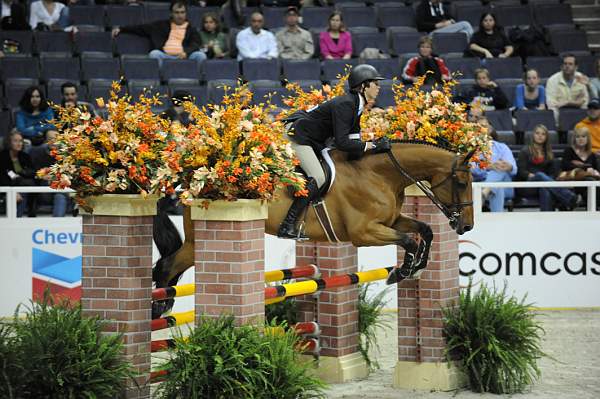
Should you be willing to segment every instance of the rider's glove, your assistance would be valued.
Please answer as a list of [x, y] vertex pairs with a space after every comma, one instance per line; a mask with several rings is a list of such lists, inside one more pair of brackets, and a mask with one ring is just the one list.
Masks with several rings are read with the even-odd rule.
[[373, 153], [378, 153], [387, 152], [391, 150], [391, 144], [388, 138], [387, 137], [383, 137], [373, 142], [374, 147], [372, 150]]

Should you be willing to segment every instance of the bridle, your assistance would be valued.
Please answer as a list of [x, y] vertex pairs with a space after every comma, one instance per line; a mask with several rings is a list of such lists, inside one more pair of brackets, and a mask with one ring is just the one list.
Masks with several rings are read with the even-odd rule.
[[[419, 188], [436, 206], [449, 220], [452, 227], [456, 226], [457, 223], [464, 208], [473, 205], [473, 201], [467, 201], [461, 202], [458, 193], [459, 187], [462, 183], [458, 179], [457, 172], [464, 172], [469, 173], [468, 165], [460, 164], [460, 156], [456, 154], [453, 160], [451, 172], [441, 181], [431, 187], [426, 186], [422, 181], [416, 179], [407, 172], [399, 163], [391, 150], [387, 153], [392, 163], [399, 173], [409, 180]], [[452, 195], [452, 204], [448, 206], [443, 203], [435, 194], [432, 190], [446, 183], [450, 178], [452, 181], [451, 189]]]

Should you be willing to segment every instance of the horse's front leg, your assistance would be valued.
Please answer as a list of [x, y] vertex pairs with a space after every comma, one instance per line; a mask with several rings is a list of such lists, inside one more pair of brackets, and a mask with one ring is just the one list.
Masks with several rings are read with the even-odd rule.
[[[402, 215], [394, 224], [393, 226], [398, 232], [402, 232], [408, 236], [406, 233], [417, 233], [420, 237], [420, 241], [416, 244], [418, 249], [408, 257], [412, 257], [412, 262], [408, 265], [406, 253], [408, 253], [407, 247], [402, 246], [405, 250], [405, 260], [401, 268], [403, 276], [408, 271], [408, 277], [413, 278], [418, 278], [427, 265], [433, 236], [430, 226], [425, 223], [412, 218], [408, 217]], [[405, 269], [405, 267], [410, 267], [410, 271]], [[412, 251], [412, 245], [408, 247]], [[414, 241], [411, 237], [410, 240]]]

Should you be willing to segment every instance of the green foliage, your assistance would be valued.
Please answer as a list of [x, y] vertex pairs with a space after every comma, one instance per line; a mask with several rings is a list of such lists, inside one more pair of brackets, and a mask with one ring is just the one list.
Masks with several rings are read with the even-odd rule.
[[537, 363], [538, 359], [545, 355], [541, 350], [541, 339], [544, 331], [529, 310], [524, 297], [521, 301], [507, 295], [506, 284], [502, 290], [491, 289], [482, 284], [477, 292], [473, 294], [470, 281], [468, 288], [460, 293], [460, 303], [456, 306], [443, 309], [445, 321], [444, 333], [447, 339], [447, 356], [449, 360], [457, 360], [464, 373], [468, 376], [471, 389], [477, 392], [490, 392], [500, 394], [521, 392], [541, 375]]
[[80, 307], [66, 302], [55, 303], [47, 291], [41, 303], [31, 303], [24, 318], [18, 316], [19, 308], [12, 321], [0, 327], [0, 353], [2, 357], [0, 365], [1, 376], [0, 397], [7, 398], [111, 398], [118, 397], [126, 378], [133, 376], [129, 364], [125, 362], [121, 354], [123, 346], [119, 335], [101, 335], [102, 323], [96, 318], [84, 318]]
[[369, 298], [367, 294], [371, 284], [361, 284], [359, 287], [358, 308], [359, 330], [359, 350], [370, 369], [379, 368], [379, 363], [375, 360], [370, 358], [369, 351], [373, 348], [379, 348], [377, 341], [377, 329], [382, 328], [389, 329], [389, 316], [383, 313], [385, 302], [384, 298], [388, 291], [389, 287], [374, 296]]
[[324, 398], [322, 391], [324, 384], [310, 373], [311, 364], [299, 361], [299, 355], [294, 349], [299, 339], [292, 331], [262, 334], [258, 328], [251, 326], [235, 326], [233, 316], [223, 316], [217, 319], [204, 318], [185, 340], [181, 335], [176, 338], [176, 347], [172, 350], [170, 360], [160, 367], [168, 373], [158, 389], [158, 397], [177, 399], [181, 398], [190, 399], [200, 398], [223, 399], [228, 398], [279, 399]]
[[298, 305], [296, 298], [291, 297], [286, 299], [283, 301], [265, 306], [265, 317], [268, 323], [286, 321], [288, 325], [292, 325], [298, 323], [298, 316], [299, 312]]

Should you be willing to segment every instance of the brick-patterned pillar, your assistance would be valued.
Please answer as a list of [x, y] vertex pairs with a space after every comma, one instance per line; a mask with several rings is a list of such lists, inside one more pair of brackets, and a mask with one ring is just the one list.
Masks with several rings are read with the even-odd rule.
[[[368, 373], [365, 361], [358, 351], [358, 287], [355, 285], [347, 287], [343, 287], [322, 291], [318, 297], [318, 315], [317, 320], [321, 329], [321, 355], [319, 367], [319, 376], [328, 382], [339, 383], [358, 378], [366, 377]], [[358, 272], [358, 261], [357, 250], [351, 243], [316, 243], [316, 254], [311, 262], [308, 258], [307, 246], [312, 244], [304, 244], [300, 251], [302, 258], [297, 257], [298, 263], [314, 263], [318, 266], [323, 277], [334, 275]]]
[[[433, 229], [433, 239], [428, 264], [418, 280], [405, 280], [398, 284], [398, 358], [393, 383], [394, 387], [425, 389], [448, 390], [456, 388], [460, 383], [460, 377], [455, 368], [448, 368], [444, 358], [445, 341], [442, 334], [443, 324], [441, 308], [457, 302], [459, 294], [458, 237], [450, 227], [447, 219], [428, 198], [421, 196], [407, 196], [403, 210], [404, 213], [426, 223]], [[405, 251], [398, 247], [398, 261], [402, 262]]]
[[88, 200], [94, 211], [92, 215], [84, 214], [82, 221], [83, 242], [82, 251], [82, 294], [81, 301], [84, 314], [90, 316], [97, 316], [106, 321], [105, 329], [106, 333], [123, 333], [124, 355], [140, 375], [137, 379], [140, 389], [136, 387], [133, 381], [128, 380], [123, 396], [127, 398], [150, 398], [150, 388], [147, 384], [151, 366], [151, 336], [152, 244], [153, 215], [156, 214], [156, 197], [145, 199], [138, 196], [122, 195], [107, 195]]
[[266, 205], [257, 200], [240, 200], [232, 202], [220, 201], [210, 202], [209, 208], [204, 208], [200, 199], [197, 204], [192, 205], [191, 213], [194, 226], [195, 241], [194, 254], [195, 276], [195, 308], [196, 324], [202, 316], [217, 317], [224, 313], [234, 315], [237, 324], [262, 323], [264, 319], [264, 250], [265, 220], [267, 216]]

